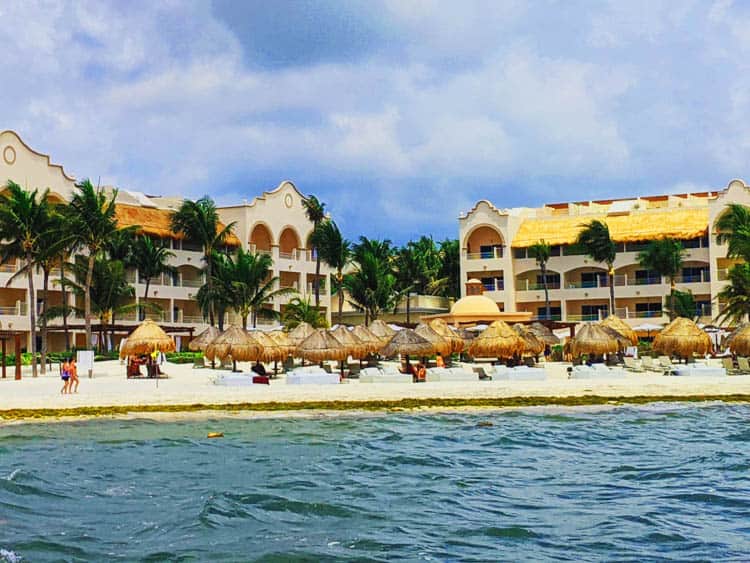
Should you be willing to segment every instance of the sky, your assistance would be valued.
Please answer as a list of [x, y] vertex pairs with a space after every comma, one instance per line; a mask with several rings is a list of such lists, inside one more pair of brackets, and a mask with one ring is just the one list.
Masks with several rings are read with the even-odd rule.
[[458, 237], [458, 215], [485, 198], [499, 207], [536, 206], [550, 202], [720, 189], [733, 178], [746, 178], [750, 143], [750, 3], [725, 1], [515, 1], [303, 0], [71, 2], [3, 0], [0, 4], [0, 21], [6, 31], [0, 68], [0, 129], [15, 129], [32, 148], [47, 154], [71, 174], [146, 193], [198, 197], [208, 193], [222, 205], [250, 199], [286, 180], [323, 201], [347, 238], [389, 238], [399, 244], [426, 234], [438, 239]]

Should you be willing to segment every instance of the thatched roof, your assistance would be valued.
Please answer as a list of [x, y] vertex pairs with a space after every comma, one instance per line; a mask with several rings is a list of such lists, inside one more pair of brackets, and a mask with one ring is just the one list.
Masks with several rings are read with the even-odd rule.
[[693, 354], [704, 355], [708, 353], [712, 350], [712, 344], [710, 336], [702, 330], [691, 320], [686, 318], [678, 317], [670, 323], [654, 338], [653, 345], [653, 349], [658, 352], [668, 355], [677, 355], [681, 357], [691, 357]]
[[248, 334], [240, 327], [232, 325], [211, 343], [205, 350], [205, 356], [212, 361], [216, 359], [222, 360], [229, 357], [236, 361], [255, 361], [261, 359], [261, 347], [257, 341]]
[[[185, 237], [183, 234], [173, 232], [170, 227], [171, 217], [173, 211], [169, 209], [153, 208], [118, 203], [116, 206], [116, 217], [119, 229], [132, 226], [138, 226], [138, 234], [144, 234], [156, 237], [165, 238], [181, 239]], [[225, 242], [229, 246], [240, 246], [240, 240], [234, 235], [230, 235]], [[220, 223], [218, 228], [223, 229], [225, 225]]]
[[451, 343], [451, 353], [460, 353], [465, 347], [464, 339], [451, 329], [443, 319], [434, 319], [429, 322], [430, 327], [443, 338]]
[[600, 322], [601, 325], [613, 329], [626, 338], [634, 346], [638, 344], [638, 336], [631, 326], [615, 315], [610, 315]]
[[339, 325], [334, 329], [329, 331], [332, 336], [347, 350], [348, 354], [354, 358], [360, 359], [365, 357], [368, 353], [368, 347], [355, 335], [343, 325]]
[[584, 224], [594, 220], [601, 220], [607, 224], [612, 239], [617, 242], [633, 242], [668, 237], [679, 239], [697, 238], [706, 234], [709, 222], [709, 207], [685, 207], [677, 208], [637, 211], [614, 216], [603, 214], [540, 217], [524, 219], [513, 240], [511, 247], [529, 247], [542, 239], [550, 245], [574, 244]]
[[380, 339], [385, 344], [389, 342], [396, 332], [382, 320], [378, 319], [371, 323], [368, 327], [369, 330]]
[[730, 334], [724, 341], [723, 346], [728, 346], [732, 353], [737, 355], [746, 356], [750, 355], [750, 324], [743, 324]]
[[452, 342], [444, 338], [429, 326], [423, 323], [419, 323], [415, 328], [415, 332], [426, 340], [432, 345], [434, 353], [438, 353], [442, 355], [450, 355], [452, 348]]
[[275, 341], [277, 345], [284, 354], [284, 359], [288, 356], [293, 354], [297, 347], [292, 343], [288, 337], [287, 333], [281, 330], [274, 330], [269, 333], [269, 336]]
[[534, 334], [525, 324], [517, 323], [511, 328], [524, 340], [524, 354], [535, 356], [537, 356], [544, 353], [545, 347], [545, 342]]
[[521, 337], [506, 323], [502, 321], [495, 321], [491, 324], [471, 342], [468, 352], [473, 356], [480, 357], [486, 357], [509, 358], [524, 351], [524, 343]]
[[205, 351], [206, 347], [216, 338], [221, 334], [218, 328], [210, 326], [190, 341], [188, 348], [193, 351]]
[[300, 344], [297, 349], [297, 355], [306, 360], [315, 362], [319, 362], [325, 360], [343, 360], [347, 358], [349, 354], [345, 347], [329, 332], [323, 328], [315, 331]]
[[358, 325], [353, 328], [352, 332], [362, 343], [370, 354], [376, 352], [383, 346], [383, 342], [364, 325]]
[[534, 334], [540, 339], [550, 346], [559, 344], [560, 340], [548, 327], [538, 321], [533, 323], [528, 326], [528, 330]]
[[411, 329], [404, 329], [396, 332], [385, 347], [381, 350], [381, 354], [386, 357], [389, 357], [401, 354], [409, 355], [424, 356], [432, 354], [433, 348], [432, 344], [421, 336]]
[[160, 328], [156, 323], [151, 320], [145, 320], [128, 336], [120, 352], [121, 357], [133, 355], [149, 354], [154, 351], [165, 352], [173, 352], [175, 349], [175, 341]]
[[583, 354], [604, 354], [615, 353], [622, 348], [622, 343], [618, 341], [617, 336], [608, 330], [598, 324], [589, 322], [584, 324], [577, 332], [575, 337], [567, 342], [570, 353], [574, 356], [579, 356]]
[[290, 342], [297, 346], [303, 342], [307, 338], [315, 332], [315, 330], [309, 323], [303, 322], [289, 332], [287, 336]]
[[271, 362], [285, 359], [287, 355], [285, 352], [269, 334], [259, 330], [255, 330], [249, 333], [252, 338], [260, 345], [261, 351], [258, 360], [264, 362]]

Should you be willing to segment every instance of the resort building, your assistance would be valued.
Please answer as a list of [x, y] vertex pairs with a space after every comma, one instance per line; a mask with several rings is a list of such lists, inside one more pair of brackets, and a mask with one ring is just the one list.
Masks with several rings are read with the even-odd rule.
[[[314, 301], [313, 290], [316, 263], [309, 241], [314, 226], [307, 218], [302, 202], [305, 197], [290, 181], [284, 181], [276, 188], [240, 204], [218, 208], [220, 219], [225, 225], [235, 221], [234, 234], [227, 242], [228, 246], [269, 253], [273, 258], [273, 276], [279, 276], [279, 286], [295, 288], [299, 296]], [[122, 227], [137, 225], [139, 233], [151, 236], [175, 254], [170, 263], [177, 269], [175, 274], [151, 280], [148, 300], [161, 306], [161, 313], [126, 313], [116, 319], [117, 324], [134, 327], [144, 315], [178, 330], [182, 328], [201, 331], [206, 325], [195, 299], [198, 288], [204, 283], [202, 248], [170, 230], [170, 215], [182, 203], [182, 198], [151, 195], [119, 188], [116, 202], [118, 225]], [[0, 187], [9, 179], [28, 189], [49, 190], [49, 199], [58, 202], [70, 201], [75, 189], [75, 179], [59, 165], [51, 163], [49, 157], [32, 149], [13, 131], [2, 131], [0, 135]], [[40, 307], [42, 275], [35, 278], [36, 298], [29, 297], [26, 276], [12, 277], [22, 265], [19, 261], [0, 266], [0, 329], [29, 332], [28, 306], [33, 301]], [[329, 269], [321, 263], [320, 304], [330, 319]], [[50, 322], [56, 330], [50, 334], [49, 349], [53, 351], [65, 348], [60, 319]], [[72, 316], [67, 321], [74, 327], [75, 345], [84, 347], [83, 318]], [[136, 290], [136, 303], [144, 296], [145, 286], [137, 271], [132, 270], [127, 273]], [[62, 294], [59, 283], [50, 283], [50, 306], [62, 305]], [[268, 303], [268, 307], [280, 312], [292, 297], [285, 296]], [[239, 323], [240, 319], [230, 313], [227, 323]], [[52, 272], [52, 279], [59, 279], [60, 269]], [[272, 322], [259, 317], [258, 324]], [[71, 295], [68, 304], [76, 304]]]
[[549, 204], [539, 208], [498, 208], [489, 201], [481, 200], [469, 211], [459, 217], [459, 238], [461, 246], [461, 286], [466, 296], [467, 281], [480, 280], [484, 294], [497, 303], [501, 312], [530, 312], [534, 318], [545, 318], [545, 300], [541, 270], [528, 248], [541, 240], [551, 245], [551, 257], [547, 265], [546, 279], [551, 303], [551, 320], [576, 321], [597, 320], [609, 314], [609, 282], [606, 265], [594, 262], [574, 244], [583, 225], [595, 219], [606, 222], [617, 247], [614, 282], [617, 315], [635, 326], [647, 322], [667, 322], [664, 300], [670, 289], [668, 280], [642, 267], [637, 258], [651, 240], [667, 237], [681, 240], [686, 251], [682, 271], [677, 280], [677, 289], [692, 292], [697, 305], [696, 314], [705, 324], [715, 319], [722, 308], [716, 297], [726, 283], [727, 269], [737, 261], [726, 259], [726, 246], [717, 244], [714, 224], [729, 203], [750, 204], [750, 188], [741, 180], [732, 180], [725, 189], [706, 192]]

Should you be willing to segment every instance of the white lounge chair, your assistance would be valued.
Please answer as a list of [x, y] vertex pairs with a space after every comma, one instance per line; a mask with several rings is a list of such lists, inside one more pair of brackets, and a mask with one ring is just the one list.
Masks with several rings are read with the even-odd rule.
[[340, 379], [338, 374], [327, 373], [324, 369], [317, 366], [304, 366], [291, 371], [286, 374], [286, 384], [340, 384]]
[[369, 367], [361, 370], [360, 372], [359, 379], [360, 383], [412, 383], [412, 376], [408, 374], [403, 374], [394, 369], [395, 373], [393, 371], [385, 372], [375, 367]]
[[479, 375], [471, 370], [458, 367], [460, 368], [431, 368], [427, 369], [426, 382], [447, 382], [470, 381], [479, 381]]

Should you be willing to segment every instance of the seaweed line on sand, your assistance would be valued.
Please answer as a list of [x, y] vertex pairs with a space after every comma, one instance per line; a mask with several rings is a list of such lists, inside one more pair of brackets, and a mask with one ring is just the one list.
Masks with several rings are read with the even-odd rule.
[[409, 398], [394, 400], [350, 401], [313, 401], [210, 404], [201, 403], [170, 405], [137, 405], [87, 406], [67, 408], [13, 409], [0, 410], [0, 421], [34, 420], [65, 417], [90, 417], [127, 415], [137, 413], [184, 413], [200, 411], [249, 412], [265, 413], [299, 411], [384, 411], [393, 410], [404, 411], [427, 408], [463, 408], [468, 407], [495, 408], [546, 406], [577, 406], [643, 404], [658, 402], [723, 402], [727, 403], [750, 402], [750, 394], [705, 395], [679, 395], [601, 396], [593, 395], [560, 397], [541, 396], [495, 398]]

